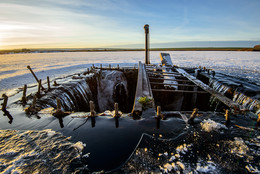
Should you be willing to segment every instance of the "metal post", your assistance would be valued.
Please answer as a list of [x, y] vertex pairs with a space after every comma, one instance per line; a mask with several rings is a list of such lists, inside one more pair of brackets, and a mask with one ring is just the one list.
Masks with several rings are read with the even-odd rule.
[[145, 26], [144, 24], [145, 36], [145, 64], [150, 64], [149, 53], [149, 26], [147, 23]]

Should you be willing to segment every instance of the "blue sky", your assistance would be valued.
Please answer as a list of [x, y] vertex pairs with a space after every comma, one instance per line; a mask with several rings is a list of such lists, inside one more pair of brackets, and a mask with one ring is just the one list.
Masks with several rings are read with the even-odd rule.
[[178, 47], [178, 42], [190, 44], [197, 42], [207, 44], [207, 40], [214, 46], [216, 40], [219, 46], [226, 41], [232, 46], [237, 46], [236, 43], [240, 46], [253, 46], [252, 44], [260, 43], [260, 0], [159, 0], [64, 0], [57, 2], [50, 0], [0, 0], [0, 49], [19, 48], [86, 48], [109, 47], [143, 47], [144, 37], [144, 32], [143, 28], [144, 24], [150, 24], [150, 39], [152, 47], [172, 47], [170, 46]]

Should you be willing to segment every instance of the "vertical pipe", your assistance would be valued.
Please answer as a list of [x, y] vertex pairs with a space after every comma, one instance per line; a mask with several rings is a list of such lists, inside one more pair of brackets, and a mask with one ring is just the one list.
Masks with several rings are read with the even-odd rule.
[[145, 26], [144, 24], [145, 36], [145, 64], [150, 64], [149, 53], [149, 26], [147, 23]]

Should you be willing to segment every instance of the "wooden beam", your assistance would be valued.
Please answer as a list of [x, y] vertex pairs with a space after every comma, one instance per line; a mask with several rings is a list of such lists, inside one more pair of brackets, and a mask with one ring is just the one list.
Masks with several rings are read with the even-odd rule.
[[149, 73], [153, 72], [155, 74], [168, 74], [181, 75], [180, 73], [174, 72], [167, 72], [155, 71], [151, 71], [147, 73], [151, 74]]
[[[197, 87], [197, 85], [181, 84], [177, 84], [174, 86], [178, 86], [189, 87]], [[161, 82], [160, 82], [150, 82], [150, 84], [157, 85], [172, 85], [168, 83], [169, 84]]]
[[[140, 62], [139, 61], [138, 73], [137, 84], [136, 89], [135, 100], [132, 112], [133, 117], [134, 116], [140, 116], [142, 112], [143, 109], [143, 105], [137, 101], [142, 97], [148, 97], [153, 98], [152, 92], [150, 84], [149, 79], [146, 72], [145, 65]], [[154, 101], [152, 101], [152, 107], [154, 107]]]
[[[176, 75], [170, 74], [164, 73], [166, 74], [162, 73], [158, 74], [160, 73], [148, 73], [149, 75], [152, 74], [162, 76], [166, 77], [164, 76], [171, 77], [178, 77], [187, 78], [181, 75]], [[168, 80], [168, 79], [167, 78], [167, 80]]]
[[203, 91], [192, 91], [180, 90], [176, 90], [162, 89], [152, 89], [153, 92], [166, 92], [181, 93], [198, 93], [205, 94], [209, 92]]
[[235, 102], [223, 95], [212, 89], [212, 88], [205, 84], [201, 81], [195, 77], [191, 75], [184, 70], [180, 68], [176, 68], [176, 70], [184, 76], [186, 77], [195, 84], [202, 88], [202, 89], [206, 91], [215, 97], [226, 105], [232, 108], [239, 109], [240, 109], [240, 108], [239, 104]]
[[[193, 81], [187, 80], [173, 79], [167, 79], [167, 81], [171, 81], [184, 82], [191, 82]], [[164, 80], [164, 78], [155, 78], [149, 77], [150, 80]]]

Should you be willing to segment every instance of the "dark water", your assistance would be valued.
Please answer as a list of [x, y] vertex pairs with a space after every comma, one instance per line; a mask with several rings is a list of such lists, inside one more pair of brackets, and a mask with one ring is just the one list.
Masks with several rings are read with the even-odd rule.
[[[224, 126], [225, 120], [224, 111], [200, 112], [193, 125], [188, 125], [180, 116], [168, 114], [165, 120], [160, 120], [160, 125], [155, 118], [156, 112], [152, 109], [147, 109], [143, 114], [141, 120], [135, 120], [126, 114], [117, 119], [112, 117], [107, 111], [107, 116], [101, 116], [95, 117], [95, 120], [87, 117], [89, 108], [88, 104], [90, 100], [94, 100], [98, 110], [99, 97], [95, 97], [99, 91], [98, 88], [92, 88], [99, 81], [91, 75], [86, 74], [78, 76], [84, 78], [63, 79], [57, 82], [62, 85], [56, 87], [50, 92], [42, 97], [37, 103], [37, 107], [45, 108], [50, 107], [57, 108], [56, 101], [57, 96], [61, 97], [62, 107], [62, 111], [79, 111], [62, 118], [53, 117], [50, 110], [43, 110], [37, 114], [25, 114], [24, 109], [29, 106], [32, 101], [33, 96], [28, 96], [28, 104], [23, 106], [19, 100], [21, 96], [21, 92], [9, 98], [8, 112], [1, 112], [0, 119], [0, 125], [1, 129], [25, 130], [40, 130], [51, 129], [55, 131], [60, 132], [67, 137], [71, 137], [70, 141], [75, 143], [79, 141], [86, 145], [79, 160], [81, 162], [73, 165], [73, 167], [67, 170], [59, 170], [51, 169], [50, 164], [38, 168], [53, 173], [72, 172], [72, 170], [79, 170], [87, 172], [86, 167], [91, 171], [106, 171], [122, 173], [141, 172], [145, 173], [149, 171], [157, 173], [164, 172], [177, 172], [186, 173], [192, 171], [195, 173], [259, 173], [260, 168], [259, 161], [259, 154], [260, 138], [259, 129], [255, 129], [256, 120], [249, 118], [253, 116], [256, 118], [254, 113], [250, 112], [242, 113], [235, 115], [231, 115], [231, 121], [230, 125]], [[102, 85], [111, 86], [105, 89], [110, 98], [116, 98], [122, 96], [128, 96], [124, 93], [117, 93], [116, 97], [114, 91], [117, 86], [124, 85], [124, 89], [130, 88], [122, 73], [118, 73], [115, 78], [102, 75], [98, 77], [108, 82]], [[10, 167], [10, 171], [18, 169], [15, 164], [9, 162], [9, 166], [2, 165], [1, 172]], [[47, 141], [45, 136], [46, 132], [37, 134], [39, 141]], [[60, 150], [65, 153], [69, 153], [73, 149], [67, 148]], [[55, 141], [51, 144], [64, 144], [66, 142]], [[59, 154], [59, 145], [53, 150]], [[111, 101], [106, 104], [111, 111]], [[0, 154], [0, 159], [5, 159], [5, 156]], [[184, 113], [189, 119], [190, 113]], [[21, 146], [21, 148], [27, 149], [27, 146]], [[36, 87], [30, 90], [36, 91]], [[33, 168], [37, 168], [37, 162]], [[20, 170], [25, 172], [25, 168]], [[62, 160], [58, 157], [57, 161]]]

